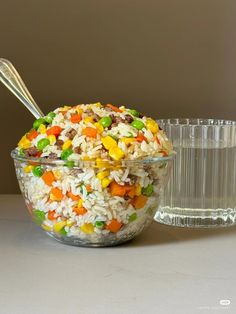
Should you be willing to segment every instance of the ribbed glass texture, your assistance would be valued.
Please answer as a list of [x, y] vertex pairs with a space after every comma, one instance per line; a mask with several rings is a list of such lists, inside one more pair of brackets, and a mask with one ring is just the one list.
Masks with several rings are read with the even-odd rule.
[[163, 128], [173, 143], [174, 148], [177, 154], [174, 163], [170, 180], [168, 185], [165, 191], [162, 203], [156, 216], [156, 220], [163, 223], [180, 226], [200, 227], [221, 226], [231, 225], [236, 223], [236, 121], [231, 121], [211, 119], [167, 119], [158, 121], [159, 125]]

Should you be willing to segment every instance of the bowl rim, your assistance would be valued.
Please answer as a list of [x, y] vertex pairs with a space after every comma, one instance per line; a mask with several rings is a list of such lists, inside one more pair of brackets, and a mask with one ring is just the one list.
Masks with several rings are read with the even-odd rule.
[[[170, 152], [172, 153], [167, 156], [163, 157], [149, 157], [142, 159], [137, 159], [133, 160], [123, 159], [120, 161], [114, 161], [106, 159], [102, 159], [98, 162], [105, 163], [104, 167], [105, 169], [106, 165], [113, 166], [121, 165], [122, 166], [128, 166], [144, 164], [152, 164], [162, 162], [168, 162], [174, 159], [174, 158], [176, 154], [175, 150]], [[67, 161], [63, 160], [55, 159], [50, 159], [42, 157], [36, 157], [38, 158], [32, 157], [20, 156], [16, 148], [14, 148], [11, 152], [10, 154], [13, 159], [21, 162], [32, 163], [55, 166], [67, 166]], [[68, 160], [74, 162], [74, 165], [71, 165], [70, 168], [77, 168], [83, 166], [89, 166], [98, 167], [96, 160]]]
[[226, 127], [229, 128], [231, 127], [231, 128], [236, 126], [236, 121], [232, 119], [215, 118], [211, 118], [191, 117], [174, 117], [170, 118], [164, 118], [156, 119], [156, 121], [162, 128], [161, 124], [163, 125], [174, 127], [213, 127], [211, 126], [224, 128]]

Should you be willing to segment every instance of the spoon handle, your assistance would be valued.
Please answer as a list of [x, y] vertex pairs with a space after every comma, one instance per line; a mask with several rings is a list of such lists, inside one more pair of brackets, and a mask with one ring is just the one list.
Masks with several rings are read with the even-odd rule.
[[29, 92], [20, 76], [10, 61], [6, 60], [7, 59], [0, 58], [0, 81], [19, 99], [36, 118], [39, 118], [45, 115], [43, 113], [36, 103]]

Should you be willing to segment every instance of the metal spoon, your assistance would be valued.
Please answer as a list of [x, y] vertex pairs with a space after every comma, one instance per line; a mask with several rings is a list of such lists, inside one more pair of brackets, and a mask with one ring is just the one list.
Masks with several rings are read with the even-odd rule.
[[6, 60], [7, 59], [0, 58], [0, 81], [18, 98], [33, 115], [37, 118], [43, 117], [44, 115], [43, 113], [34, 100], [25, 85], [19, 74], [10, 61]]

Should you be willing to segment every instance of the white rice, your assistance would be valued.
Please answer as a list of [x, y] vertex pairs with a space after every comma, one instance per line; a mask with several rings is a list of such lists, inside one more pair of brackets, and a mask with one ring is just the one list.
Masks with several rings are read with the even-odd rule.
[[[140, 165], [122, 166], [118, 169], [108, 167], [109, 175], [103, 179], [99, 179], [97, 175], [99, 171], [107, 170], [106, 168], [86, 167], [79, 169], [60, 166], [53, 167], [45, 166], [44, 171], [52, 171], [57, 179], [49, 186], [45, 184], [42, 178], [37, 177], [31, 172], [24, 172], [22, 164], [17, 172], [22, 192], [26, 195], [27, 205], [46, 214], [43, 224], [51, 233], [55, 232], [55, 225], [59, 222], [66, 222], [64, 229], [68, 237], [72, 236], [82, 239], [89, 238], [96, 242], [100, 241], [101, 237], [112, 233], [105, 227], [101, 229], [97, 227], [96, 222], [103, 222], [106, 227], [114, 220], [120, 222], [122, 226], [121, 230], [117, 232], [117, 237], [123, 233], [127, 226], [131, 226], [130, 232], [135, 232], [135, 228], [140, 228], [144, 222], [149, 209], [158, 205], [162, 185], [169, 171], [164, 167], [158, 170], [157, 165], [145, 167], [140, 160]], [[95, 160], [99, 158], [112, 160], [109, 149], [104, 149], [102, 139], [107, 136], [117, 138], [117, 147], [123, 152], [125, 159], [136, 160], [154, 156], [163, 156], [163, 149], [170, 153], [172, 147], [162, 130], [155, 135], [146, 126], [141, 131], [126, 121], [128, 111], [124, 107], [120, 107], [124, 112], [111, 112], [94, 104], [80, 106], [82, 120], [78, 123], [71, 123], [71, 114], [77, 113], [77, 108], [73, 107], [67, 111], [64, 107], [55, 110], [56, 115], [49, 127], [58, 126], [63, 129], [57, 139], [67, 143], [72, 128], [77, 132], [71, 140], [71, 148], [72, 152], [68, 160], [78, 161], [88, 158]], [[141, 208], [136, 209], [133, 201], [138, 194], [131, 196], [116, 196], [111, 193], [110, 185], [114, 182], [124, 187], [131, 186], [140, 187], [141, 191], [154, 182], [159, 182], [154, 185], [154, 193], [148, 199], [145, 205]], [[124, 120], [118, 123], [114, 123], [111, 128], [105, 127], [100, 135], [95, 138], [89, 139], [82, 133], [85, 128], [97, 129], [96, 124], [89, 121], [90, 115], [97, 115], [101, 118], [110, 115]], [[61, 146], [56, 145], [48, 145], [43, 149], [41, 157], [48, 157], [52, 152], [60, 159], [62, 152]], [[50, 192], [52, 188], [59, 188], [64, 198], [59, 201], [52, 200]], [[81, 200], [84, 213], [78, 215], [75, 209], [78, 204], [78, 200], [74, 200], [68, 196], [69, 192]], [[137, 139], [127, 144], [122, 138], [137, 137], [141, 133], [146, 139], [140, 143]], [[44, 132], [31, 141], [31, 145], [36, 146], [41, 139], [48, 137]], [[134, 119], [147, 125], [147, 117], [140, 118], [135, 117]], [[84, 232], [87, 223], [93, 230], [92, 234]], [[56, 218], [52, 221], [49, 215], [50, 211], [55, 211]], [[130, 217], [134, 214], [138, 215], [135, 222], [130, 222]], [[103, 180], [108, 180], [107, 186], [103, 186]], [[75, 149], [79, 147], [82, 153], [78, 154]], [[87, 186], [91, 186], [91, 191], [87, 190]]]

